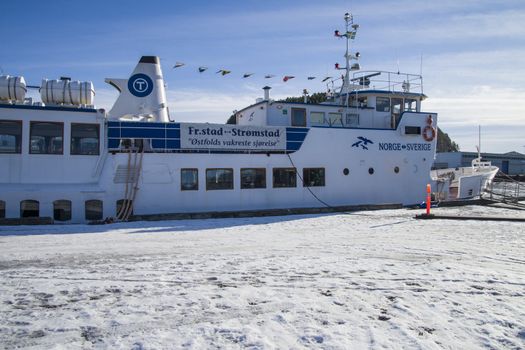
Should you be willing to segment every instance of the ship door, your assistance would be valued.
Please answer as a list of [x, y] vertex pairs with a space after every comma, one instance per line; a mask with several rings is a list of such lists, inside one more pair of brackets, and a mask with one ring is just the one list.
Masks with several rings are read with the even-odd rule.
[[291, 125], [293, 126], [302, 127], [306, 127], [306, 109], [302, 108], [292, 108], [291, 111]]
[[392, 129], [395, 129], [399, 123], [403, 109], [403, 99], [401, 98], [392, 98], [391, 101], [391, 125]]

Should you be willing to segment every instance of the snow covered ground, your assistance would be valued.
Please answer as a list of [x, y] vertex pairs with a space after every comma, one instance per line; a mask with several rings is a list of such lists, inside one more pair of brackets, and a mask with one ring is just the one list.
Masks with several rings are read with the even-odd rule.
[[[0, 227], [0, 348], [63, 349], [148, 349], [207, 348], [293, 349], [310, 348], [333, 349], [477, 349], [525, 349], [525, 224], [506, 222], [415, 220], [412, 216], [423, 211], [403, 209], [358, 213], [255, 218], [126, 223], [101, 226], [76, 225], [25, 227]], [[436, 214], [525, 216], [525, 211], [472, 207], [433, 209]]]

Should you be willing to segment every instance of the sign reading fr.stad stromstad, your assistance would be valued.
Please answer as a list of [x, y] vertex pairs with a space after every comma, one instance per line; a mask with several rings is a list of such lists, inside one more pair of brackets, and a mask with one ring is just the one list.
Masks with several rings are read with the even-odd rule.
[[216, 124], [205, 124], [181, 123], [180, 129], [181, 149], [211, 149], [234, 150], [266, 151], [275, 150], [286, 150], [286, 129], [283, 127], [262, 127]]

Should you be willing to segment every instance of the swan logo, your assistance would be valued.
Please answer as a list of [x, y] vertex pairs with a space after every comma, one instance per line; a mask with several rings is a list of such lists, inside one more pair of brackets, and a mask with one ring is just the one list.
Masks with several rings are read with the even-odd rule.
[[136, 74], [131, 76], [128, 82], [128, 89], [134, 96], [139, 97], [145, 97], [149, 95], [153, 89], [153, 82], [150, 77], [144, 74]]

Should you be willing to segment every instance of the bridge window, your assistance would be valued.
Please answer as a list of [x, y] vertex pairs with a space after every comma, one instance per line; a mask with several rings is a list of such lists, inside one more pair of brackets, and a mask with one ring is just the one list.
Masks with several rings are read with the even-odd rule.
[[404, 101], [404, 110], [413, 112], [417, 111], [417, 101], [414, 99], [410, 99], [406, 98]]
[[311, 112], [310, 115], [310, 123], [313, 124], [324, 124], [325, 122], [324, 115], [326, 114], [323, 112]]
[[277, 188], [296, 187], [296, 168], [273, 168], [273, 188]]
[[63, 123], [51, 122], [31, 122], [30, 127], [30, 154], [63, 154], [63, 130], [64, 128]]
[[181, 191], [196, 190], [198, 190], [198, 169], [181, 169]]
[[71, 201], [67, 200], [57, 200], [53, 202], [54, 218], [54, 220], [59, 221], [67, 221], [71, 220]]
[[303, 171], [303, 186], [306, 187], [312, 187], [325, 186], [325, 169], [323, 168], [304, 168]]
[[99, 124], [83, 124], [71, 123], [71, 155], [99, 155]]
[[233, 189], [233, 169], [206, 169], [206, 190], [224, 190]]
[[89, 200], [85, 201], [85, 219], [88, 220], [102, 220], [103, 216], [103, 202], [100, 200]]
[[0, 218], [5, 218], [6, 213], [5, 215], [6, 210], [5, 208], [6, 206], [5, 201], [1, 201], [0, 199]]
[[39, 202], [35, 200], [25, 200], [20, 202], [20, 216], [21, 218], [30, 217], [39, 217]]
[[21, 153], [22, 121], [14, 121], [0, 120], [0, 153]]
[[292, 126], [305, 127], [306, 125], [306, 109], [298, 108], [292, 108], [291, 124]]
[[266, 169], [262, 168], [245, 168], [241, 170], [241, 189], [265, 188], [266, 188]]
[[376, 97], [376, 111], [381, 112], [390, 112], [390, 99], [387, 97]]

